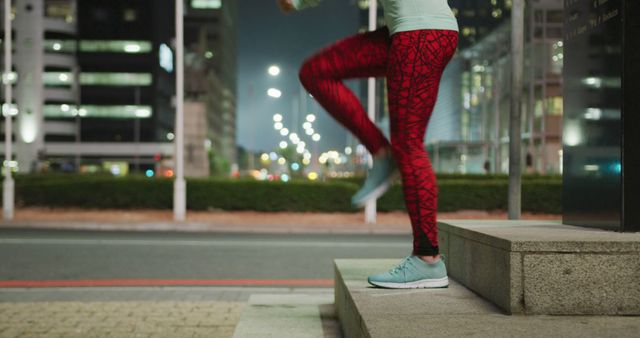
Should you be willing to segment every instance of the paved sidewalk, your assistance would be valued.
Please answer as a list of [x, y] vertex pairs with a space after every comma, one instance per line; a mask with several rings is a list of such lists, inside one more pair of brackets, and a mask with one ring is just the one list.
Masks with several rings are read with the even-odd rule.
[[57, 337], [165, 337], [231, 337], [245, 303], [237, 302], [160, 302], [146, 301], [144, 302], [55, 302], [33, 303], [0, 303], [0, 337], [43, 337], [52, 338]]
[[[403, 212], [379, 213], [376, 224], [365, 224], [363, 213], [300, 213], [282, 212], [272, 213], [258, 212], [188, 211], [186, 222], [174, 223], [172, 210], [98, 210], [51, 208], [18, 208], [15, 213], [15, 218], [11, 221], [0, 221], [0, 227], [67, 229], [102, 230], [159, 231], [227, 232], [247, 232], [296, 233], [357, 233], [404, 234], [410, 233], [411, 229], [408, 215]], [[442, 213], [438, 215], [439, 220], [454, 219], [508, 219], [505, 212], [461, 211], [452, 213]], [[561, 215], [533, 214], [524, 213], [522, 219], [549, 220], [561, 220]]]
[[0, 338], [29, 337], [55, 338], [62, 337], [181, 337], [231, 338], [248, 299], [252, 294], [280, 294], [284, 295], [313, 294], [329, 296], [333, 295], [333, 290], [325, 288], [259, 288], [219, 287], [103, 288], [70, 288], [0, 289]]

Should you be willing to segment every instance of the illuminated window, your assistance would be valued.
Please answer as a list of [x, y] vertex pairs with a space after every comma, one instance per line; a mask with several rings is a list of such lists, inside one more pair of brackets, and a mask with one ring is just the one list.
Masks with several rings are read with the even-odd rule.
[[139, 53], [149, 53], [152, 49], [152, 44], [148, 41], [137, 41], [115, 40], [85, 40], [80, 42], [80, 52], [113, 52], [117, 53], [121, 52], [134, 54]]
[[47, 17], [54, 18], [58, 18], [63, 19], [68, 22], [73, 22], [73, 9], [72, 2], [67, 0], [68, 1], [62, 0], [55, 1], [47, 1], [45, 12]]
[[201, 9], [217, 9], [221, 8], [222, 4], [222, 0], [191, 0], [191, 6], [192, 8]]
[[44, 85], [51, 86], [66, 86], [70, 85], [73, 81], [73, 74], [69, 72], [47, 72], [43, 74], [43, 81]]
[[12, 72], [7, 75], [3, 76], [4, 80], [3, 82], [6, 83], [8, 82], [12, 84], [16, 84], [18, 79], [18, 75], [16, 72]]
[[71, 53], [75, 52], [77, 48], [75, 40], [46, 40], [44, 43], [44, 47], [45, 51], [50, 52]]
[[[148, 86], [152, 84], [152, 75], [149, 73], [81, 73], [80, 78], [80, 84], [89, 86], [93, 85], [100, 86]], [[70, 72], [47, 72], [43, 74], [43, 81], [46, 86], [70, 86], [73, 82], [73, 74]]]
[[81, 73], [80, 78], [81, 85], [94, 85], [117, 86], [147, 86], [152, 84], [152, 75], [149, 73]]
[[74, 107], [68, 104], [54, 105], [48, 104], [43, 107], [43, 112], [45, 117], [54, 118], [74, 117], [78, 116], [82, 117], [101, 118], [126, 119], [139, 119], [150, 118], [152, 115], [152, 108], [149, 106], [126, 105], [122, 106], [108, 106], [86, 105], [78, 107]]
[[159, 58], [160, 66], [168, 72], [171, 73], [173, 70], [173, 54], [170, 48], [170, 47], [165, 44], [161, 44], [159, 50]]

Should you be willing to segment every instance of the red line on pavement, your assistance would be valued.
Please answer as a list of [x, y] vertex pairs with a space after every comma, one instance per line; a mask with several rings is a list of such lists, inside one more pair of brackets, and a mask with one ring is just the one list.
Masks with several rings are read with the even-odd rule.
[[16, 287], [23, 288], [70, 287], [89, 287], [112, 286], [299, 286], [322, 287], [332, 287], [335, 282], [331, 279], [284, 279], [280, 280], [262, 279], [111, 279], [107, 280], [8, 280], [0, 281], [0, 288], [7, 288]]

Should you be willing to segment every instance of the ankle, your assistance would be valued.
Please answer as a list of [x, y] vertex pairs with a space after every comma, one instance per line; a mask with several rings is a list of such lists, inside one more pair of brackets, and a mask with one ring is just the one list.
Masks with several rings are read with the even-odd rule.
[[376, 159], [385, 158], [391, 156], [391, 149], [388, 147], [385, 147], [381, 148], [372, 156]]
[[433, 256], [418, 256], [420, 259], [429, 264], [433, 264], [436, 263], [441, 260], [441, 255], [437, 254], [439, 255]]

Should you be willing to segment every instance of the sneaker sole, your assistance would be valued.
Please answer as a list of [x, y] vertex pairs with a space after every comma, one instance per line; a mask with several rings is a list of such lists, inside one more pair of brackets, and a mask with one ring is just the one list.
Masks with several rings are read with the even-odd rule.
[[437, 279], [428, 279], [405, 283], [395, 283], [379, 282], [375, 282], [369, 281], [369, 283], [375, 286], [391, 289], [410, 289], [433, 288], [447, 288], [449, 284], [448, 277]]
[[393, 173], [390, 177], [379, 186], [368, 194], [364, 196], [358, 201], [353, 201], [353, 205], [357, 207], [364, 207], [368, 201], [373, 199], [377, 199], [386, 193], [390, 187], [392, 182], [396, 179], [398, 173]]

